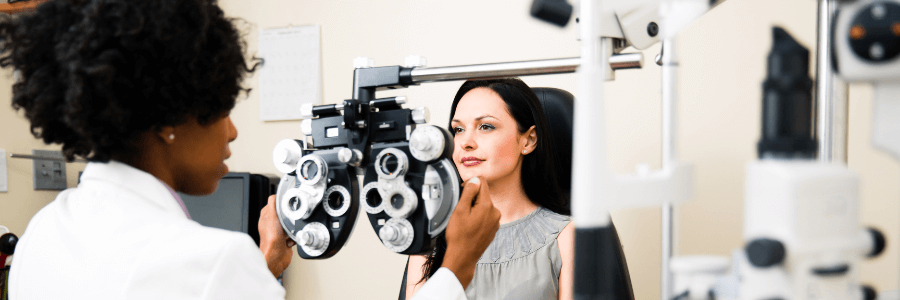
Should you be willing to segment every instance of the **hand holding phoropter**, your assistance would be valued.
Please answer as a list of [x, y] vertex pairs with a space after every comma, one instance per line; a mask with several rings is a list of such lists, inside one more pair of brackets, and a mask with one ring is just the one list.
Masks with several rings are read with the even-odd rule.
[[464, 288], [468, 286], [474, 275], [475, 266], [477, 261], [493, 240], [499, 227], [500, 213], [493, 205], [490, 198], [488, 185], [475, 177], [466, 183], [458, 204], [450, 218], [446, 233], [447, 245], [447, 252], [442, 266], [452, 270]]
[[276, 196], [273, 195], [268, 198], [268, 204], [261, 210], [258, 226], [260, 237], [260, 248], [263, 253], [270, 271], [277, 277], [285, 270], [290, 263], [293, 255], [292, 248], [296, 243], [287, 236], [279, 222], [277, 216], [275, 209], [275, 202]]

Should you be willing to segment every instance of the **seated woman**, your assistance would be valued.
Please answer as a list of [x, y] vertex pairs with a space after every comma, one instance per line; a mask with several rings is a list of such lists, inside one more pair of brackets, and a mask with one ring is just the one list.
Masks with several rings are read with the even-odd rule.
[[[473, 279], [466, 289], [468, 299], [572, 299], [572, 289], [574, 254], [574, 229], [568, 216], [568, 195], [557, 183], [556, 158], [543, 108], [534, 92], [521, 79], [506, 79], [466, 81], [455, 96], [451, 109], [450, 126], [455, 142], [453, 158], [463, 181], [476, 176], [486, 181], [490, 189], [490, 197], [501, 215], [500, 228], [491, 244], [478, 261]], [[407, 274], [407, 299], [440, 267], [447, 244], [440, 238], [435, 252], [429, 256], [410, 256]]]

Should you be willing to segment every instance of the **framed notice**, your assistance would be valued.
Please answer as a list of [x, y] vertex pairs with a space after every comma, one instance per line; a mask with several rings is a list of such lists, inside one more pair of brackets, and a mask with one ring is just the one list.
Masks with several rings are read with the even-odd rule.
[[263, 29], [259, 31], [259, 55], [264, 61], [259, 71], [260, 119], [264, 121], [289, 120], [301, 119], [300, 112], [301, 105], [308, 103], [321, 104], [321, 70], [320, 25], [309, 25], [307, 26], [293, 26], [281, 28]]

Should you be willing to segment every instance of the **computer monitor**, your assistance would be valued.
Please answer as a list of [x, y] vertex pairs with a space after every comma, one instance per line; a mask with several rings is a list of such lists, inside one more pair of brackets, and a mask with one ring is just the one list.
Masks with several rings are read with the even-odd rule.
[[178, 193], [182, 199], [192, 219], [203, 225], [246, 233], [259, 245], [259, 234], [257, 226], [261, 210], [267, 203], [267, 198], [275, 193], [279, 179], [275, 176], [232, 172], [221, 179], [218, 188], [213, 194], [205, 196], [194, 196]]

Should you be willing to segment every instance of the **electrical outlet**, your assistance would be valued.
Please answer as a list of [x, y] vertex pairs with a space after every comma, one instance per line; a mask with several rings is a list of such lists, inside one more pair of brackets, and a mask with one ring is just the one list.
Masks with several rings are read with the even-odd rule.
[[[51, 160], [33, 159], [34, 183], [34, 190], [63, 190], [67, 188], [65, 162], [61, 160]], [[63, 159], [62, 151], [37, 150], [33, 150], [32, 154], [36, 156], [51, 157]]]

